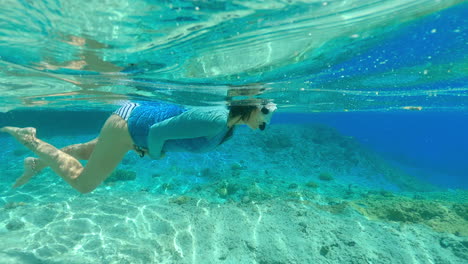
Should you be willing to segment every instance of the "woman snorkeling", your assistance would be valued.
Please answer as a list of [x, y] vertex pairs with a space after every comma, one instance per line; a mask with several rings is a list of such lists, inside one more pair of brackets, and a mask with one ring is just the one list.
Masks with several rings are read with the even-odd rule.
[[[0, 131], [8, 133], [18, 141], [36, 154], [39, 158], [27, 157], [24, 162], [25, 172], [17, 180], [13, 187], [18, 187], [28, 182], [31, 177], [48, 166], [75, 189], [82, 193], [88, 193], [92, 191], [112, 173], [128, 151], [134, 150], [142, 157], [146, 155], [154, 159], [163, 158], [166, 152], [204, 152], [212, 150], [230, 138], [236, 125], [246, 125], [253, 129], [264, 130], [276, 108], [274, 103], [258, 103], [247, 105], [231, 105], [227, 107], [199, 107], [189, 109], [179, 105], [159, 101], [150, 102], [127, 103], [112, 114], [104, 124], [98, 137], [86, 143], [72, 145], [59, 149], [48, 143], [36, 138], [36, 128], [2, 127]], [[78, 160], [88, 160], [85, 167]]]

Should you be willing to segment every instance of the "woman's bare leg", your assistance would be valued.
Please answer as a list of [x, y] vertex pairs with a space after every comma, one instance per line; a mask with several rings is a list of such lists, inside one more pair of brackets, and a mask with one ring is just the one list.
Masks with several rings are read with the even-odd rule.
[[104, 180], [108, 177], [122, 159], [127, 152], [132, 149], [133, 143], [128, 131], [127, 122], [117, 115], [112, 115], [106, 122], [102, 129], [97, 142], [87, 164], [84, 168], [77, 159], [70, 155], [41, 140], [35, 137], [35, 128], [27, 128], [5, 127], [0, 129], [0, 132], [6, 132], [12, 135], [20, 142], [36, 154], [43, 162], [51, 167], [53, 171], [61, 177], [74, 188], [83, 193], [91, 192]]
[[[17, 179], [13, 186], [13, 188], [19, 187], [27, 183], [33, 176], [37, 174], [46, 167], [48, 166], [42, 159], [38, 158], [31, 157], [27, 157], [24, 161], [24, 171], [22, 175]], [[97, 138], [88, 142], [79, 144], [70, 145], [60, 149], [62, 151], [72, 156], [78, 160], [88, 160], [97, 142]]]

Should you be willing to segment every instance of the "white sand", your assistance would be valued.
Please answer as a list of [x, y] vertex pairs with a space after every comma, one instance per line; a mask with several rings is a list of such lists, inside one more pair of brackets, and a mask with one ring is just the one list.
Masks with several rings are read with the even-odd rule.
[[77, 196], [58, 202], [27, 204], [8, 210], [2, 209], [0, 221], [3, 225], [14, 220], [24, 222], [24, 227], [16, 231], [0, 230], [0, 257], [3, 263], [202, 263], [411, 263], [464, 263], [451, 250], [441, 247], [440, 240], [445, 237], [456, 240], [460, 238], [447, 234], [440, 234], [422, 225], [404, 225], [369, 220], [349, 208], [336, 215], [299, 202], [275, 199], [257, 203], [234, 203], [216, 204], [194, 199], [180, 205], [171, 201], [166, 195], [154, 195], [146, 193], [112, 192], [103, 190], [89, 195]]

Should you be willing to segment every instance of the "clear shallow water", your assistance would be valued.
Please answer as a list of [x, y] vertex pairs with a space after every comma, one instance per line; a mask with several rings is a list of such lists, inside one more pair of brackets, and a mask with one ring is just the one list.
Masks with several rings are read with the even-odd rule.
[[0, 111], [0, 125], [35, 126], [43, 139], [59, 147], [90, 140], [96, 136], [103, 122], [123, 99], [149, 100], [162, 99], [189, 105], [224, 104], [227, 93], [255, 93], [261, 88], [267, 88], [255, 97], [277, 102], [279, 109], [271, 125], [262, 133], [239, 128], [234, 138], [215, 151], [206, 154], [172, 153], [162, 160], [153, 161], [129, 152], [111, 178], [91, 194], [79, 195], [47, 168], [19, 190], [9, 187], [22, 172], [22, 160], [32, 154], [6, 135], [0, 135], [0, 242], [0, 263], [463, 263], [467, 261], [468, 211], [468, 169], [466, 161], [468, 146], [466, 35], [467, 4], [457, 1], [168, 1], [149, 4], [144, 1], [90, 1], [85, 4], [72, 1], [8, 1], [0, 8]]

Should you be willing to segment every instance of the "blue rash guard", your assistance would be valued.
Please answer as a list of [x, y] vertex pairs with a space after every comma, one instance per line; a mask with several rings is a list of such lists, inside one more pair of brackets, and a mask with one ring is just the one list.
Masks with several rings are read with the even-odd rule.
[[159, 159], [164, 152], [204, 152], [212, 150], [227, 139], [230, 135], [232, 131], [228, 128], [227, 123], [229, 113], [228, 109], [221, 107], [208, 107], [187, 109], [179, 105], [162, 102], [140, 102], [138, 103], [130, 103], [121, 107], [115, 113], [127, 120], [129, 132], [135, 144], [138, 148], [148, 150], [149, 156], [154, 159]]

